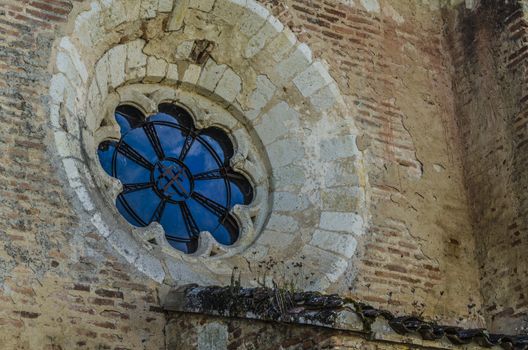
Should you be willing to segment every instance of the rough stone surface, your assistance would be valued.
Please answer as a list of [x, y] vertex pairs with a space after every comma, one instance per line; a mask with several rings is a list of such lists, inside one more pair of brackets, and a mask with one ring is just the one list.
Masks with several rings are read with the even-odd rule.
[[327, 231], [317, 230], [314, 235], [310, 244], [322, 249], [331, 251], [342, 255], [347, 258], [351, 258], [355, 252], [357, 244], [355, 238], [350, 235]]

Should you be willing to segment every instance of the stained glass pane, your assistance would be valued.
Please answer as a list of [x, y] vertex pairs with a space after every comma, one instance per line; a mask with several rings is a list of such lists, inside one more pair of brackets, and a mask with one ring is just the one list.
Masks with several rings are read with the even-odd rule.
[[230, 165], [228, 163], [229, 159], [233, 156], [233, 147], [231, 142], [226, 134], [222, 130], [215, 128], [210, 128], [200, 133], [201, 138], [207, 142], [215, 152], [224, 165], [226, 166]]
[[116, 148], [117, 142], [113, 141], [105, 141], [99, 145], [98, 150], [98, 154], [101, 165], [105, 171], [108, 175], [112, 176], [112, 172], [113, 166], [112, 167], [113, 158]]
[[122, 105], [124, 106], [120, 106], [116, 109], [115, 118], [121, 129], [121, 134], [124, 135], [130, 130], [137, 127], [143, 123], [145, 118], [139, 109], [132, 106], [126, 105]]
[[230, 245], [236, 242], [239, 234], [239, 228], [236, 221], [229, 213], [233, 206], [239, 204], [249, 204], [253, 197], [253, 190], [248, 180], [243, 176], [232, 171], [229, 167], [229, 161], [233, 154], [233, 146], [228, 136], [220, 129], [195, 130], [191, 117], [183, 108], [170, 104], [163, 104], [158, 107], [160, 112], [145, 119], [140, 111], [130, 106], [119, 107], [116, 111], [116, 119], [121, 128], [121, 137], [120, 141], [105, 141], [99, 146], [98, 153], [101, 164], [107, 173], [119, 179], [123, 184], [123, 191], [118, 197], [116, 204], [118, 210], [128, 222], [135, 226], [145, 226], [156, 220], [163, 226], [167, 240], [171, 246], [186, 253], [191, 253], [197, 250], [199, 232], [208, 230], [220, 244]]

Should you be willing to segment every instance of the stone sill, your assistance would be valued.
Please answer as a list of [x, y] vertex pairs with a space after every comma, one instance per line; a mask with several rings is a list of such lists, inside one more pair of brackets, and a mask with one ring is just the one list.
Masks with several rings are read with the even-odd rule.
[[167, 312], [176, 312], [274, 322], [329, 328], [338, 331], [346, 331], [372, 341], [412, 345], [432, 349], [480, 349], [484, 348], [524, 350], [528, 348], [528, 336], [516, 336], [490, 335], [484, 330], [467, 330], [457, 327], [439, 326], [414, 317], [396, 317], [388, 312], [377, 310], [367, 305], [333, 295], [324, 295], [313, 292], [290, 292], [285, 290], [264, 288], [241, 288], [237, 286], [225, 287], [201, 287], [190, 285], [171, 290], [164, 299], [163, 306]]

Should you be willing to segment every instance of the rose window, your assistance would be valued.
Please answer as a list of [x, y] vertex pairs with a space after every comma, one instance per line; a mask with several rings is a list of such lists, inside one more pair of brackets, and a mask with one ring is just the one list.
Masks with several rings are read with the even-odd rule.
[[164, 229], [166, 239], [171, 246], [186, 253], [193, 253], [198, 249], [199, 232], [208, 231], [221, 245], [233, 245], [237, 240], [240, 233], [239, 224], [231, 212], [235, 205], [248, 205], [253, 200], [253, 189], [247, 178], [233, 170], [229, 162], [234, 153], [233, 145], [228, 136], [223, 130], [217, 128], [197, 129], [189, 113], [181, 107], [171, 104], [160, 104], [157, 113], [147, 117], [138, 109], [127, 105], [118, 107], [115, 112], [115, 118], [121, 132], [121, 140], [107, 140], [101, 143], [98, 149], [99, 160], [106, 173], [122, 182], [123, 189], [116, 199], [116, 207], [123, 217], [131, 224], [137, 227], [144, 227], [153, 222], [158, 222]]

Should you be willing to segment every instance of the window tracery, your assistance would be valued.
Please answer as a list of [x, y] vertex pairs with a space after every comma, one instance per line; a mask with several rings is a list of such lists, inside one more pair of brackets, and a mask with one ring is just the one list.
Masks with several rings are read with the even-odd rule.
[[137, 227], [145, 227], [154, 222], [160, 223], [165, 231], [165, 237], [172, 247], [186, 253], [194, 253], [197, 249], [200, 232], [205, 231], [209, 232], [219, 244], [230, 246], [238, 240], [240, 228], [237, 219], [230, 213], [236, 204], [249, 205], [253, 198], [253, 190], [249, 181], [241, 174], [234, 171], [229, 162], [233, 155], [233, 146], [227, 134], [218, 128], [197, 129], [189, 113], [181, 107], [173, 104], [161, 103], [156, 114], [147, 117], [138, 109], [129, 105], [120, 105], [115, 112], [115, 119], [120, 128], [121, 136], [120, 140], [105, 140], [98, 146], [98, 154], [101, 165], [107, 174], [121, 181], [123, 188], [116, 201], [116, 206], [121, 215], [131, 224]]

